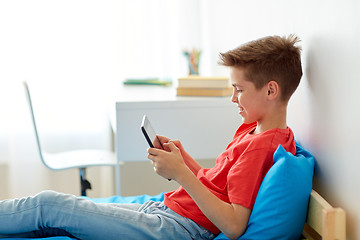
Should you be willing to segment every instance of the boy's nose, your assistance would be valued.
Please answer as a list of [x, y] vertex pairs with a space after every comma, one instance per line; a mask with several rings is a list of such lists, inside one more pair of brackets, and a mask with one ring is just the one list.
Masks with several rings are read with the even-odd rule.
[[238, 99], [237, 95], [233, 93], [231, 99], [232, 102], [234, 103], [238, 103]]

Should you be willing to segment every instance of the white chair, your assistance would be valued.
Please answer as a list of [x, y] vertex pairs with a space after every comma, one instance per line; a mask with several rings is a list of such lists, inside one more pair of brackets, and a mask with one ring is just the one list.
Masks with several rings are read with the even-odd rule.
[[81, 150], [69, 151], [57, 153], [47, 153], [42, 149], [36, 123], [36, 119], [35, 116], [28, 84], [24, 81], [24, 85], [29, 106], [31, 111], [32, 121], [35, 133], [38, 150], [41, 160], [46, 167], [52, 170], [58, 171], [59, 170], [64, 170], [74, 168], [78, 168], [80, 171], [81, 195], [86, 197], [86, 190], [91, 188], [91, 184], [86, 178], [86, 168], [93, 166], [116, 166], [116, 158], [115, 153], [111, 151], [101, 150]]

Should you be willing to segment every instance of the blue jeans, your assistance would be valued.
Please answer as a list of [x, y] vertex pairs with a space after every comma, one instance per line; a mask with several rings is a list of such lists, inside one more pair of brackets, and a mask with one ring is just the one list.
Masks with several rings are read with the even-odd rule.
[[32, 237], [65, 236], [81, 239], [194, 239], [213, 239], [215, 235], [191, 220], [183, 217], [174, 212], [168, 208], [161, 202], [155, 202], [151, 201], [144, 204], [127, 204], [105, 203], [97, 203], [70, 195], [63, 194], [51, 191], [44, 191], [33, 197], [29, 197], [20, 199], [6, 200], [0, 202], [0, 238], [11, 237]]

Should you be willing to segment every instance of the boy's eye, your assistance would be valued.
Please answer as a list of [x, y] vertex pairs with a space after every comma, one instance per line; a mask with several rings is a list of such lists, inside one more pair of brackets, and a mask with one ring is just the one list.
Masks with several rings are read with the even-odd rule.
[[241, 93], [243, 90], [235, 86], [233, 86], [235, 92], [237, 93]]

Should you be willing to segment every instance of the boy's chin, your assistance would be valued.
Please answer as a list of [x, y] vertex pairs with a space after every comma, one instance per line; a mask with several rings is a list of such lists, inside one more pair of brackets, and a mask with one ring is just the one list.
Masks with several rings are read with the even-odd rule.
[[242, 117], [242, 122], [245, 124], [250, 124], [255, 122], [257, 121], [246, 118]]
[[249, 119], [245, 117], [242, 116], [242, 122], [246, 124], [248, 124], [252, 122], [250, 121], [249, 120]]

